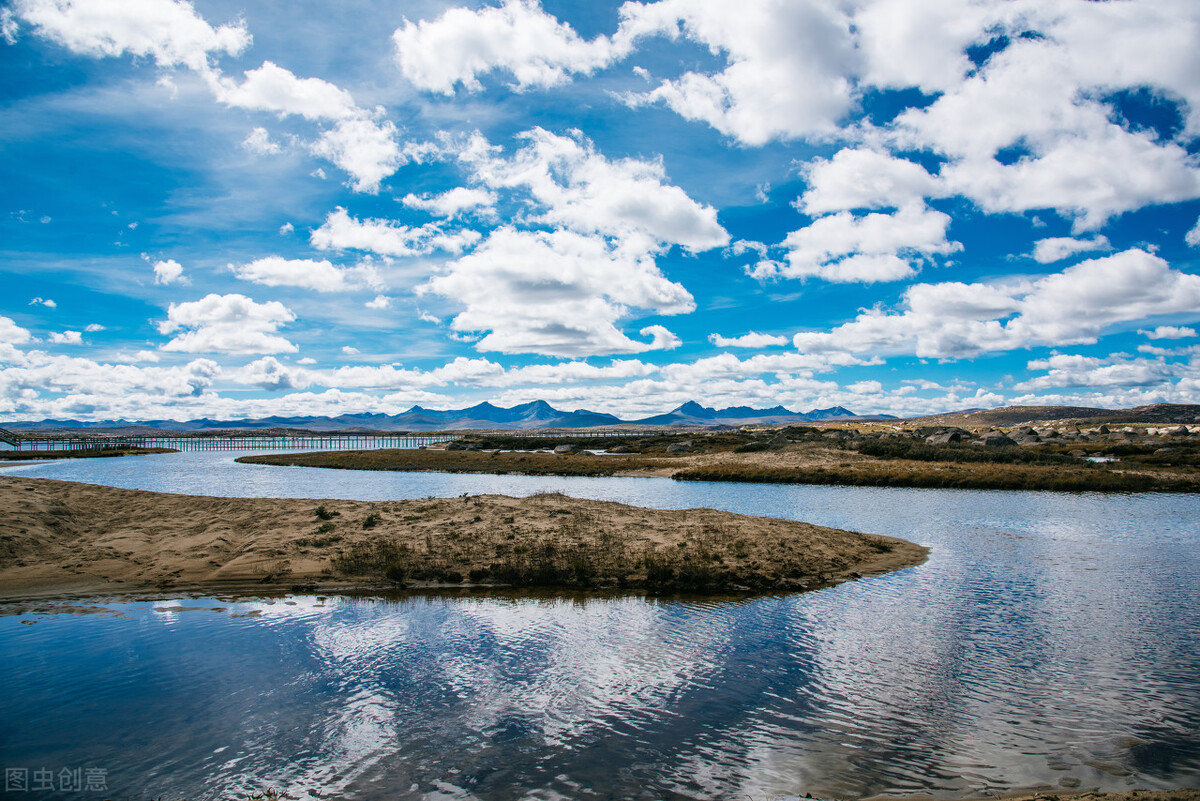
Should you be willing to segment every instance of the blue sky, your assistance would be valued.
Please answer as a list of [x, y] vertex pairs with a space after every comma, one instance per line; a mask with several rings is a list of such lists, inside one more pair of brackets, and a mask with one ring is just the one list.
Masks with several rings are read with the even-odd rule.
[[0, 419], [225, 418], [459, 407], [486, 400], [505, 406], [540, 398], [558, 406], [640, 417], [695, 399], [712, 406], [847, 407], [859, 413], [914, 414], [1015, 403], [1126, 406], [1157, 402], [1200, 403], [1200, 4], [1190, 0], [944, 0], [663, 0], [635, 3], [253, 2], [147, 0], [12, 0], [0, 6], [0, 186]]

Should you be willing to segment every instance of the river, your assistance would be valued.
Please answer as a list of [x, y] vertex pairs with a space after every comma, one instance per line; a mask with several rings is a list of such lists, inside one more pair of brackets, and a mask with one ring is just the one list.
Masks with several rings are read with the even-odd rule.
[[704, 506], [904, 537], [932, 548], [929, 561], [919, 567], [805, 594], [750, 599], [412, 596], [392, 598], [164, 599], [106, 604], [112, 614], [25, 614], [0, 617], [0, 665], [7, 679], [0, 731], [4, 768], [52, 771], [58, 798], [89, 797], [61, 789], [62, 769], [105, 779], [108, 797], [215, 799], [276, 787], [300, 798], [688, 798], [853, 797], [922, 791], [943, 797], [1037, 787], [1125, 789], [1200, 785], [1200, 496], [1074, 494], [675, 482], [666, 479], [568, 478], [359, 472], [235, 464], [229, 451], [7, 465], [0, 472], [159, 491], [234, 496], [390, 499], [497, 492], [519, 496], [545, 490], [661, 508]]

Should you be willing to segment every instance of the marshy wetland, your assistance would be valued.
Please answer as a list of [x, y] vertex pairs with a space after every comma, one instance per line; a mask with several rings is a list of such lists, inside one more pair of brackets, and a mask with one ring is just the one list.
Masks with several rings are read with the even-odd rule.
[[941, 488], [1124, 492], [1135, 491], [1200, 492], [1200, 425], [1194, 432], [1186, 426], [1080, 426], [1073, 424], [968, 429], [951, 426], [904, 427], [887, 424], [818, 427], [794, 426], [777, 429], [578, 438], [546, 436], [470, 435], [434, 448], [301, 453], [276, 453], [244, 457], [246, 463], [351, 469], [578, 476], [662, 476], [678, 480]]

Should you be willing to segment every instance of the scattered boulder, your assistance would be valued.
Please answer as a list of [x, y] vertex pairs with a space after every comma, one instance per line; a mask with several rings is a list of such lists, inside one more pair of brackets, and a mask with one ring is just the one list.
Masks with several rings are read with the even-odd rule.
[[926, 437], [925, 442], [929, 444], [937, 445], [941, 445], [953, 443], [958, 443], [962, 441], [962, 434], [958, 431], [945, 431]]
[[1173, 436], [1188, 436], [1190, 432], [1187, 427], [1182, 425], [1172, 429], [1167, 430], [1168, 435]]
[[667, 448], [667, 453], [686, 453], [691, 451], [694, 443], [691, 439], [677, 443], [672, 443]]
[[609, 449], [608, 448], [607, 453], [614, 454], [633, 454], [639, 452], [625, 445], [619, 445]]
[[580, 449], [577, 445], [571, 444], [563, 444], [555, 446], [554, 450], [554, 454], [567, 454], [576, 452]]
[[1036, 445], [1040, 443], [1042, 439], [1037, 432], [1031, 427], [1026, 426], [1017, 429], [1009, 435], [1016, 444], [1020, 446]]
[[987, 447], [1012, 447], [1017, 445], [1016, 441], [1004, 434], [999, 432], [990, 432], [981, 437], [981, 444]]

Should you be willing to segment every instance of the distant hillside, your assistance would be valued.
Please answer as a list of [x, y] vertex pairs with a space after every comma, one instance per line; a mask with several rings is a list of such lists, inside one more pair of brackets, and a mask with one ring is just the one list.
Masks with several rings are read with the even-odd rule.
[[1058, 406], [1010, 406], [987, 410], [974, 410], [913, 418], [909, 421], [934, 425], [952, 425], [970, 427], [993, 426], [1007, 426], [1056, 421], [1122, 423], [1189, 423], [1200, 422], [1200, 405], [1164, 404], [1156, 404], [1126, 409], [1108, 409], [1092, 407]]

